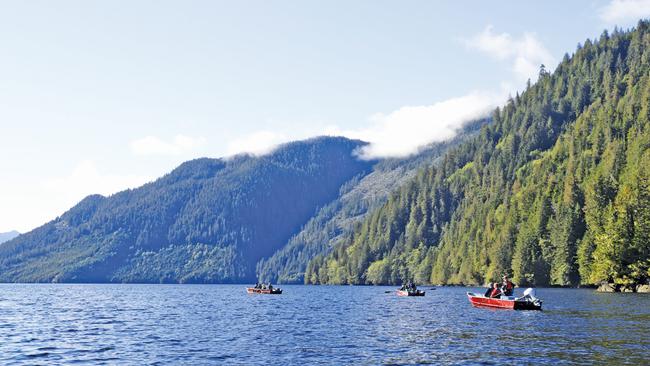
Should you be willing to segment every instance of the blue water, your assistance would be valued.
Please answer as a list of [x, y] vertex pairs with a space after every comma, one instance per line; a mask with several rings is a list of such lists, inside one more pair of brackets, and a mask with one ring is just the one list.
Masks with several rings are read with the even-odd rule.
[[247, 295], [243, 285], [0, 285], [0, 365], [77, 364], [117, 364], [121, 365], [168, 364], [225, 364], [229, 365], [286, 364], [490, 364], [650, 364], [650, 294], [601, 294], [588, 290], [558, 289], [539, 289], [536, 295], [544, 299], [544, 311], [520, 311], [473, 308], [465, 297], [466, 288], [439, 288], [423, 297], [396, 297], [392, 287], [283, 286], [285, 293], [281, 295]]

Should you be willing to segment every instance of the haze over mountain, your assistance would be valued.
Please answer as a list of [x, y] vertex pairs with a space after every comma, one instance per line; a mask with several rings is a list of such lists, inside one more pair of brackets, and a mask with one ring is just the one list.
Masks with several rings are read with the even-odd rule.
[[21, 234], [17, 231], [13, 230], [12, 231], [1, 233], [0, 234], [0, 244], [10, 240], [16, 237]]

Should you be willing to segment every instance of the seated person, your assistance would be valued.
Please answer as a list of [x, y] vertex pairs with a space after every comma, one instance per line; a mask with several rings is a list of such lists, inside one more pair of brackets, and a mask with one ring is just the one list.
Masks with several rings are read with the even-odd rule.
[[493, 289], [490, 295], [491, 298], [496, 298], [500, 297], [502, 293], [498, 285], [498, 283], [494, 283], [493, 285]]
[[493, 283], [489, 283], [487, 289], [484, 294], [484, 297], [490, 297], [491, 294], [493, 290]]

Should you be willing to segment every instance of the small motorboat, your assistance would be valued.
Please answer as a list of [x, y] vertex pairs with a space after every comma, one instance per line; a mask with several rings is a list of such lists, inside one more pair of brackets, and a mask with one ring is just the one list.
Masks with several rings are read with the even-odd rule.
[[265, 289], [259, 288], [250, 287], [248, 288], [247, 289], [247, 293], [252, 294], [282, 294], [282, 289], [280, 288], [273, 288], [271, 289], [267, 288], [263, 288]]
[[397, 296], [425, 296], [425, 291], [417, 290], [412, 291], [406, 290], [397, 290]]
[[535, 297], [535, 289], [529, 288], [524, 291], [524, 296], [520, 297], [508, 296], [501, 296], [497, 298], [493, 298], [487, 297], [482, 294], [477, 294], [469, 292], [467, 294], [469, 300], [473, 306], [482, 307], [487, 307], [504, 309], [525, 310], [541, 310], [543, 301]]

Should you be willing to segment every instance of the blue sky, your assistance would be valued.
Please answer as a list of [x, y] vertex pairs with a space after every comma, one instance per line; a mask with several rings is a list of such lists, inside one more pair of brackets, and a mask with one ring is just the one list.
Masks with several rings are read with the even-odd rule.
[[108, 194], [147, 182], [173, 169], [180, 162], [201, 156], [220, 157], [243, 151], [263, 153], [276, 143], [323, 134], [341, 134], [373, 142], [367, 156], [400, 156], [414, 152], [421, 143], [447, 138], [466, 120], [485, 113], [524, 85], [543, 61], [551, 70], [566, 52], [572, 53], [577, 44], [617, 25], [627, 28], [650, 14], [650, 0], [605, 0], [601, 1], [548, 1], [538, 5], [531, 2], [337, 1], [324, 2], [274, 1], [221, 2], [217, 1], [0, 1], [0, 174], [0, 232], [15, 229], [24, 232], [54, 218], [89, 193]]

